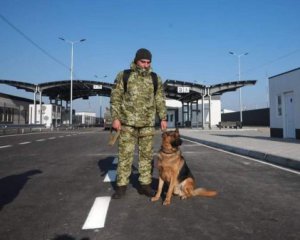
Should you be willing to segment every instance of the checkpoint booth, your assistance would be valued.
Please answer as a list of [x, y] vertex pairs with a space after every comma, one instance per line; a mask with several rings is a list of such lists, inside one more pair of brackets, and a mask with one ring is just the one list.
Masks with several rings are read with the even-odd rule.
[[207, 128], [211, 129], [213, 125], [217, 125], [221, 120], [221, 104], [220, 97], [223, 93], [233, 91], [245, 86], [255, 85], [256, 80], [249, 80], [229, 82], [213, 85], [206, 85], [176, 80], [165, 80], [164, 85], [165, 93], [167, 98], [181, 102], [181, 106], [177, 106], [177, 112], [172, 105], [168, 110], [168, 117], [170, 112], [174, 113], [174, 117], [177, 127], [194, 127]]

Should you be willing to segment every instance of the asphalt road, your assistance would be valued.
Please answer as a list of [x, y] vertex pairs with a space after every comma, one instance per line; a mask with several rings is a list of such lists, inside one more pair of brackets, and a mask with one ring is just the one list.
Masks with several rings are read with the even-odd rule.
[[[110, 196], [113, 192], [114, 182], [103, 182], [108, 172], [116, 168], [113, 161], [117, 155], [117, 148], [107, 146], [108, 132], [97, 130], [80, 130], [82, 131], [43, 133], [0, 137], [0, 239], [12, 240], [105, 240], [134, 239], [138, 240], [173, 239], [202, 239], [207, 240], [218, 239], [293, 240], [300, 239], [300, 177], [299, 173], [282, 170], [253, 160], [216, 150], [185, 140], [182, 147], [183, 154], [199, 186], [217, 190], [219, 195], [214, 198], [195, 197], [185, 201], [173, 196], [171, 206], [163, 206], [161, 201], [153, 203], [145, 196], [138, 195], [136, 190], [138, 173], [136, 160], [134, 161], [133, 172], [126, 196], [123, 200], [111, 200], [106, 215], [104, 227], [86, 230], [82, 229], [96, 198]], [[155, 137], [155, 153], [160, 148], [160, 133]], [[153, 185], [157, 186], [157, 170], [153, 174]]]

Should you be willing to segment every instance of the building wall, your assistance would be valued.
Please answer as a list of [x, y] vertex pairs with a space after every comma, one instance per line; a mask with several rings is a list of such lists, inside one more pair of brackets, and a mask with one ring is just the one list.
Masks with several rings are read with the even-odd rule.
[[[39, 104], [37, 104], [36, 107], [37, 112], [36, 119], [36, 124], [45, 124], [47, 128], [54, 126], [55, 126], [61, 123], [61, 118], [62, 108], [63, 107], [52, 104], [42, 104], [42, 120], [40, 123], [40, 115], [41, 113]], [[29, 109], [29, 122], [30, 124], [34, 124], [35, 123], [34, 118], [34, 111], [35, 113], [34, 105], [32, 104], [30, 104]]]
[[299, 139], [300, 137], [300, 90], [300, 68], [299, 68], [269, 78], [269, 86], [270, 108], [270, 123], [271, 137], [286, 137], [287, 133], [286, 120], [286, 115], [285, 98], [289, 93], [293, 93], [293, 118], [295, 129], [295, 137]]
[[[243, 125], [246, 126], [265, 126], [269, 127], [270, 125], [270, 117], [269, 108], [262, 108], [264, 109], [259, 109], [249, 110], [243, 111]], [[239, 111], [237, 112], [223, 113], [221, 116], [222, 121], [239, 121], [240, 119], [240, 113]]]
[[32, 100], [15, 96], [2, 93], [0, 93], [0, 124], [27, 124], [29, 120], [29, 104], [33, 102]]
[[96, 123], [96, 113], [86, 112], [76, 112], [76, 119], [80, 120], [80, 122], [76, 122], [79, 124], [90, 125], [95, 125]]

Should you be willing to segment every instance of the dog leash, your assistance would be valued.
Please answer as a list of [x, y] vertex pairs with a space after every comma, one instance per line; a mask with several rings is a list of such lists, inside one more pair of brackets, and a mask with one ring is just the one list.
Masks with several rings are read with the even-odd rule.
[[111, 146], [113, 146], [117, 140], [120, 134], [120, 130], [116, 131], [112, 128], [110, 130], [110, 137], [108, 145]]

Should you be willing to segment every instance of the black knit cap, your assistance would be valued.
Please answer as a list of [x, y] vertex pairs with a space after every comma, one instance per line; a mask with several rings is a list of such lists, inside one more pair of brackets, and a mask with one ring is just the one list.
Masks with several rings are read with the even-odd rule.
[[152, 58], [152, 55], [150, 51], [144, 48], [140, 48], [142, 49], [137, 50], [134, 61], [135, 63], [139, 60], [144, 59], [150, 60], [151, 62]]

